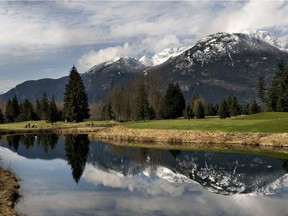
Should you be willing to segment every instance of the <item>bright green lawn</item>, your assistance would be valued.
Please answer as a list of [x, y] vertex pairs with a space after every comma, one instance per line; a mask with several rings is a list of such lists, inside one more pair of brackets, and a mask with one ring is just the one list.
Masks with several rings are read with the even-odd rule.
[[126, 123], [124, 127], [132, 128], [136, 128], [143, 129], [141, 128], [152, 129], [167, 129], [190, 130], [201, 130], [214, 131], [237, 132], [256, 132], [279, 133], [283, 133], [288, 132], [288, 113], [262, 113], [258, 114], [227, 119], [220, 119], [216, 117], [208, 117], [204, 119], [195, 119], [189, 120], [185, 119], [167, 120], [159, 120], [140, 122], [136, 122]]

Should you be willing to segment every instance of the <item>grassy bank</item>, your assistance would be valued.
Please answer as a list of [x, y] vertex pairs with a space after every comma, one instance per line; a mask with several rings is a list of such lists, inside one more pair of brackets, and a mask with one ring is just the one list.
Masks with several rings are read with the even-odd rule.
[[247, 132], [270, 133], [288, 133], [288, 113], [260, 113], [258, 114], [252, 115], [226, 119], [220, 119], [217, 117], [208, 117], [204, 119], [195, 119], [189, 120], [185, 119], [167, 120], [160, 120], [140, 122], [133, 122], [125, 124], [125, 127], [129, 128], [140, 129], [154, 129], [177, 130], [191, 130], [210, 131], [233, 132]]
[[15, 201], [16, 201], [19, 195], [18, 192], [19, 187], [18, 180], [15, 175], [11, 172], [0, 168], [0, 215], [7, 216], [16, 216], [17, 214], [13, 209]]
[[[81, 129], [89, 129], [93, 131], [93, 128], [106, 127], [115, 124], [117, 124], [106, 121], [89, 121], [77, 123], [65, 122], [57, 122], [52, 125], [51, 123], [47, 123], [47, 122], [43, 120], [41, 121], [32, 121], [20, 122], [10, 123], [0, 124], [0, 134], [12, 133], [16, 133], [37, 132], [45, 131], [50, 132], [56, 132], [54, 133], [60, 132], [65, 130], [69, 131], [70, 129], [74, 133], [76, 129], [76, 131], [81, 131]], [[30, 127], [24, 127], [30, 123]]]

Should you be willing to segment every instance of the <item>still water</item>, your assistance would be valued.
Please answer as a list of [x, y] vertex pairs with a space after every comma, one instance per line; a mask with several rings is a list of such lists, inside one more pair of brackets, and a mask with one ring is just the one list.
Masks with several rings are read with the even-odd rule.
[[0, 145], [0, 162], [2, 167], [10, 168], [22, 179], [20, 192], [22, 196], [16, 207], [18, 211], [31, 216], [52, 215], [193, 215], [280, 215], [288, 215], [288, 159], [272, 158], [250, 154], [208, 152], [204, 151], [188, 151], [122, 147], [118, 147], [102, 142], [89, 141], [86, 135], [69, 135], [62, 138], [52, 134], [39, 134], [41, 135], [12, 136], [2, 137]]

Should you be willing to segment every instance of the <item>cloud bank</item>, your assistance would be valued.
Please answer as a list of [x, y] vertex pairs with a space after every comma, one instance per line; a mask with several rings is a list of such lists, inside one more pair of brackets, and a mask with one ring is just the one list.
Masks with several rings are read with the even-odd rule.
[[[120, 56], [127, 56], [140, 57], [145, 54], [153, 54], [165, 48], [191, 46], [204, 36], [222, 31], [231, 32], [240, 32], [244, 30], [268, 30], [275, 36], [287, 41], [288, 29], [287, 15], [288, 11], [288, 3], [284, 0], [212, 1], [203, 0], [195, 1], [189, 1], [41, 1], [18, 1], [0, 2], [0, 61], [0, 77], [2, 72], [11, 75], [6, 75], [5, 79], [13, 79], [18, 70], [14, 69], [15, 62], [23, 61], [23, 70], [25, 71], [25, 61], [28, 66], [32, 62], [43, 61], [42, 69], [53, 64], [61, 65], [59, 62], [68, 57], [71, 64], [76, 63], [82, 73], [94, 65]], [[26, 79], [31, 79], [32, 73], [38, 73], [38, 77], [42, 75], [40, 66], [31, 71], [31, 75], [26, 74]]]

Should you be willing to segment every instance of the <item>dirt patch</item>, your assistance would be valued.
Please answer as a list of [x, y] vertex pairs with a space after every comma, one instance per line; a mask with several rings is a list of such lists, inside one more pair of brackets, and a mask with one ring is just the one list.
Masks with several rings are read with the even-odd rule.
[[17, 177], [11, 172], [0, 168], [0, 215], [7, 216], [15, 216], [19, 215], [13, 210], [15, 202], [19, 196], [18, 190], [20, 186], [19, 185]]
[[183, 130], [170, 130], [148, 129], [132, 129], [123, 127], [118, 125], [113, 127], [105, 128], [88, 134], [91, 139], [102, 139], [111, 141], [116, 142], [124, 141], [133, 142], [147, 142], [164, 143], [168, 143], [172, 145], [177, 144], [181, 144], [187, 146], [195, 144], [227, 144], [250, 145], [262, 146], [283, 147], [288, 147], [288, 133], [275, 134], [265, 133], [251, 133], [225, 132], [205, 131]]

